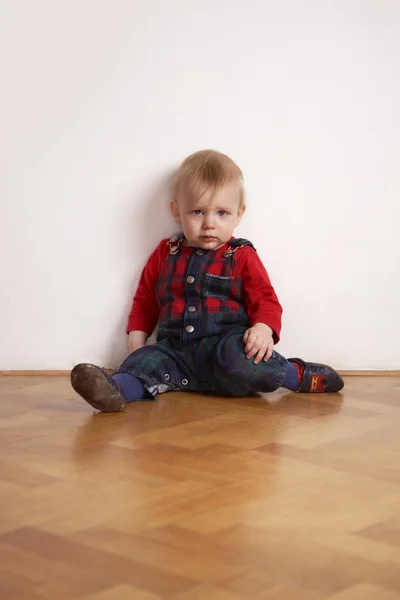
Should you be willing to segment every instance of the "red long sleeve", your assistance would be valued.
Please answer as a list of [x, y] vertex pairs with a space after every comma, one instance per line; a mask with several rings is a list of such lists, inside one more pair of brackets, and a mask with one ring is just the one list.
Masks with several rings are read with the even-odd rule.
[[156, 285], [158, 277], [160, 273], [162, 263], [168, 251], [167, 240], [163, 240], [152, 254], [149, 259], [142, 272], [131, 310], [128, 318], [127, 333], [134, 330], [143, 331], [151, 335], [157, 323], [159, 315], [159, 306], [156, 295]]
[[242, 280], [244, 296], [244, 302], [251, 326], [259, 322], [264, 323], [273, 329], [273, 337], [275, 344], [280, 340], [282, 308], [276, 294], [272, 286], [267, 272], [257, 253], [249, 246], [245, 246], [236, 252], [236, 259]]

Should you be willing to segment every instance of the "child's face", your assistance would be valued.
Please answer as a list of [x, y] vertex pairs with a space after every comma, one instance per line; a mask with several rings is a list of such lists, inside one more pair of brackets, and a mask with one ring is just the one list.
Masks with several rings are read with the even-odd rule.
[[233, 231], [240, 221], [245, 209], [245, 205], [239, 206], [239, 191], [237, 185], [227, 185], [215, 193], [208, 189], [201, 197], [195, 187], [190, 186], [180, 191], [176, 201], [170, 202], [171, 210], [177, 223], [182, 225], [182, 229], [186, 239], [186, 245], [211, 250], [216, 250], [225, 244], [232, 236]]

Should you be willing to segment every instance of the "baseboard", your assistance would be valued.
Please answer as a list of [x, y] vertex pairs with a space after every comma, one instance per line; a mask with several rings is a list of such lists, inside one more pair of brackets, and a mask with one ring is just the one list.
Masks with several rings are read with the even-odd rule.
[[[70, 370], [0, 370], [0, 377], [17, 377], [15, 376], [24, 377], [50, 377], [69, 376], [71, 372]], [[116, 370], [102, 367], [108, 374], [113, 374]]]
[[[0, 370], [0, 377], [8, 377], [12, 376], [27, 377], [33, 377], [37, 376], [44, 377], [48, 377], [69, 376], [70, 372], [69, 370]], [[400, 370], [339, 370], [339, 375], [346, 377], [351, 377], [353, 376], [362, 377], [366, 376], [371, 377], [400, 377]], [[103, 367], [106, 372], [112, 373], [116, 370], [105, 368]]]
[[374, 377], [400, 377], [400, 370], [338, 370], [338, 372], [341, 376], [346, 377], [356, 376], [359, 377], [365, 376]]

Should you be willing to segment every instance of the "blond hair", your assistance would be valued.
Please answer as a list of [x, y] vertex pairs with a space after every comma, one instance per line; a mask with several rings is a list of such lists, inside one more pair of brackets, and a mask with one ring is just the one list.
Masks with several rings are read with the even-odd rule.
[[207, 190], [211, 188], [214, 194], [225, 185], [232, 184], [237, 184], [240, 199], [239, 206], [243, 205], [244, 198], [243, 175], [241, 169], [237, 166], [235, 162], [226, 155], [214, 150], [203, 150], [195, 153], [186, 158], [180, 166], [172, 181], [172, 186], [173, 198], [176, 203], [180, 190], [184, 187], [189, 184], [199, 185], [203, 190], [200, 196]]

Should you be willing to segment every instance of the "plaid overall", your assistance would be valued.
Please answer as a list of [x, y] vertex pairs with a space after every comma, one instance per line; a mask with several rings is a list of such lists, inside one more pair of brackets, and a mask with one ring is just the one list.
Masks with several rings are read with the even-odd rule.
[[[130, 373], [143, 381], [144, 386], [154, 397], [159, 393], [175, 390], [206, 392], [224, 396], [244, 396], [259, 392], [270, 392], [280, 387], [286, 375], [287, 360], [274, 350], [270, 360], [255, 365], [253, 359], [245, 359], [243, 337], [250, 324], [242, 299], [242, 283], [234, 255], [244, 246], [253, 244], [243, 239], [233, 239], [228, 244], [228, 250], [223, 253], [179, 246], [183, 241], [183, 234], [169, 239], [170, 251], [163, 264], [157, 281], [156, 292], [160, 310], [157, 343], [143, 347], [129, 355], [117, 371]], [[174, 315], [172, 307], [175, 298], [182, 298], [185, 303], [184, 317]]]

